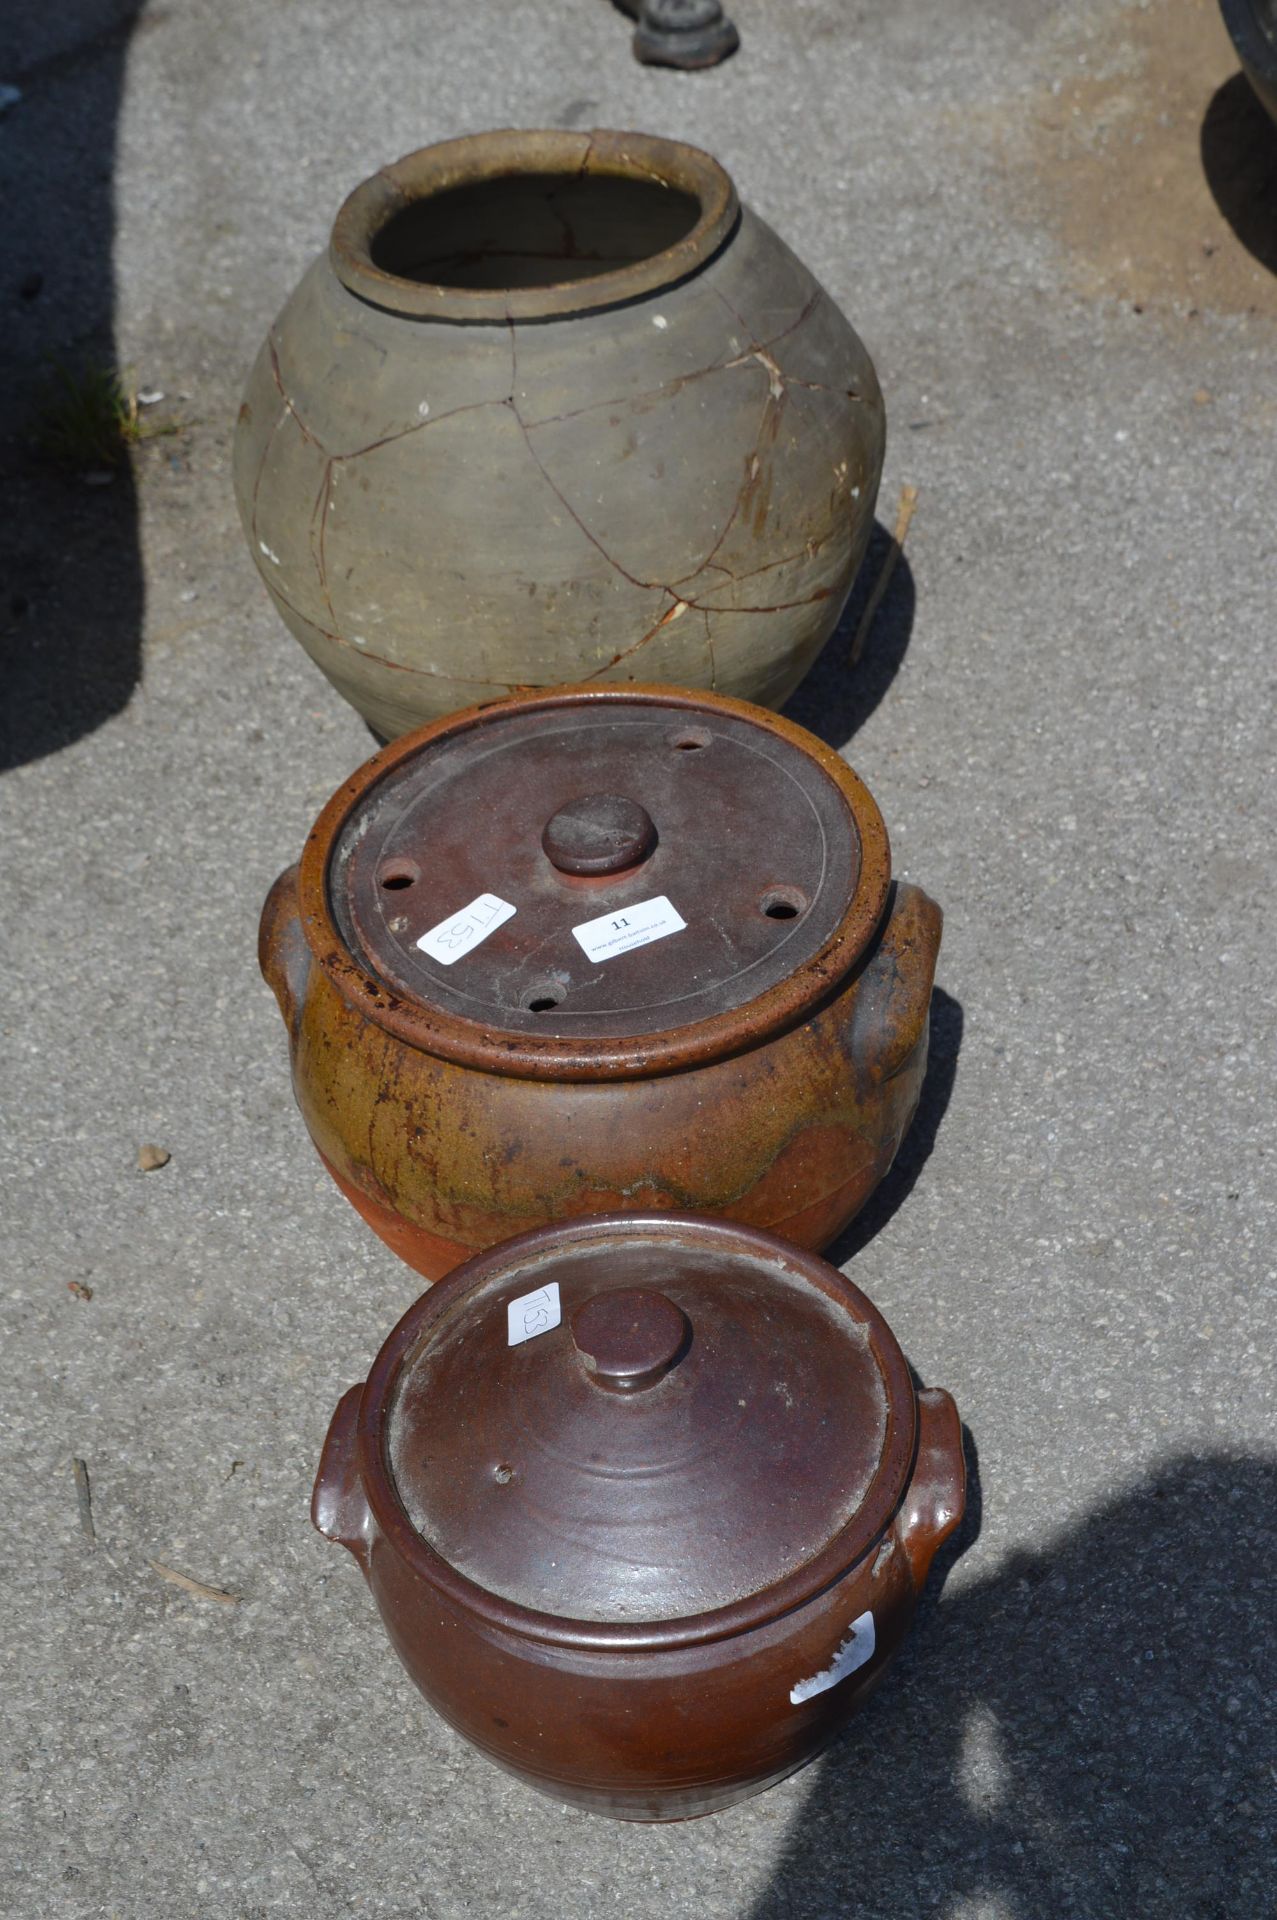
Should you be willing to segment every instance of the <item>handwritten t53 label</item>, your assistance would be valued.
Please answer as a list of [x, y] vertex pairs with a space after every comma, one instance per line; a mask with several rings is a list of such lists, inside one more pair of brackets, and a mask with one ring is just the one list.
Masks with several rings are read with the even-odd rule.
[[479, 896], [467, 906], [421, 935], [416, 942], [417, 947], [442, 965], [449, 966], [464, 957], [485, 940], [491, 932], [515, 914], [516, 907], [489, 892]]
[[561, 1320], [559, 1283], [552, 1282], [542, 1288], [509, 1301], [507, 1309], [509, 1347], [520, 1344], [558, 1326]]

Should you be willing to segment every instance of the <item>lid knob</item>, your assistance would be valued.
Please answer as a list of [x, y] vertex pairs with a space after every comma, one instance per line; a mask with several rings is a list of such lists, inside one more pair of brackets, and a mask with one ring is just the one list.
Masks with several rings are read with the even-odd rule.
[[662, 1293], [637, 1288], [597, 1294], [571, 1315], [571, 1336], [594, 1382], [607, 1390], [626, 1393], [654, 1385], [676, 1364], [686, 1345], [689, 1328], [682, 1311]]
[[566, 803], [548, 822], [542, 834], [542, 847], [555, 868], [564, 873], [586, 876], [599, 876], [619, 872], [637, 865], [653, 851], [657, 838], [655, 827], [646, 810], [634, 800], [611, 794], [590, 794]]

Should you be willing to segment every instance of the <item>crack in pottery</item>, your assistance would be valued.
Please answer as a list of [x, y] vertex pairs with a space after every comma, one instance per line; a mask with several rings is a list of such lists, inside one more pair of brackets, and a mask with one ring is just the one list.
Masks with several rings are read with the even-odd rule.
[[[730, 323], [730, 335], [711, 360], [627, 395], [618, 394], [551, 413], [538, 412], [535, 396], [521, 386], [521, 346], [537, 332], [537, 325], [518, 323], [509, 307], [505, 314], [510, 356], [509, 388], [432, 413], [428, 403], [417, 399], [418, 418], [387, 426], [377, 437], [338, 451], [329, 446], [292, 393], [285, 368], [293, 352], [292, 337], [281, 338], [273, 325], [266, 338], [268, 374], [278, 397], [278, 414], [262, 422], [263, 441], [247, 503], [247, 518], [255, 553], [261, 546], [263, 520], [279, 560], [273, 569], [261, 568], [274, 601], [300, 625], [299, 638], [309, 634], [375, 667], [416, 676], [418, 682], [507, 691], [555, 684], [562, 676], [547, 662], [542, 676], [507, 678], [448, 671], [394, 659], [359, 634], [341, 632], [342, 626], [365, 625], [365, 615], [338, 607], [352, 590], [337, 583], [351, 578], [349, 539], [359, 533], [360, 506], [353, 521], [340, 509], [337, 482], [361, 460], [466, 413], [503, 408], [512, 416], [538, 478], [557, 508], [619, 583], [650, 599], [648, 607], [627, 608], [624, 592], [609, 600], [605, 576], [583, 556], [573, 560], [570, 535], [560, 534], [559, 571], [544, 589], [553, 601], [583, 582], [593, 597], [583, 622], [578, 615], [581, 680], [603, 680], [641, 653], [689, 609], [700, 614], [703, 631], [703, 669], [712, 688], [719, 685], [719, 658], [715, 644], [714, 620], [739, 614], [769, 618], [817, 606], [845, 587], [841, 549], [820, 565], [825, 583], [809, 587], [801, 571], [816, 562], [846, 524], [846, 545], [854, 551], [871, 500], [858, 506], [859, 490], [849, 488], [847, 461], [836, 467], [822, 525], [804, 528], [801, 517], [792, 531], [808, 534], [776, 557], [739, 568], [732, 565], [728, 546], [735, 534], [739, 560], [748, 561], [750, 547], [777, 534], [792, 513], [793, 466], [813, 429], [801, 413], [780, 439], [791, 391], [821, 393], [873, 412], [879, 406], [871, 391], [862, 394], [854, 361], [848, 365], [849, 383], [837, 384], [804, 378], [782, 365], [783, 343], [801, 334], [823, 310], [832, 308], [835, 326], [842, 322], [824, 290], [808, 281], [809, 292], [795, 285], [783, 324], [770, 331], [751, 322], [721, 286], [705, 282], [705, 295], [715, 300]], [[701, 558], [689, 570], [667, 578], [653, 578], [613, 550], [611, 525], [605, 534], [594, 525], [590, 504], [572, 499], [581, 490], [577, 464], [567, 473], [556, 472], [572, 443], [546, 442], [540, 436], [559, 425], [609, 410], [625, 415], [673, 400], [694, 384], [735, 373], [738, 381], [763, 377], [762, 409], [736, 485]], [[321, 464], [307, 520], [282, 521], [288, 544], [281, 544], [275, 524], [277, 515], [264, 513], [264, 488], [277, 483], [285, 500], [302, 453], [279, 440], [290, 416], [304, 447], [313, 449]], [[775, 598], [734, 604], [742, 582], [774, 576], [780, 589]], [[397, 630], [403, 621], [393, 608], [380, 614], [382, 644], [409, 650]], [[354, 329], [354, 346], [386, 357], [377, 325]], [[479, 613], [478, 588], [464, 567], [457, 575], [467, 604]], [[618, 622], [623, 629], [601, 661], [601, 623]], [[550, 209], [563, 228], [569, 257], [575, 257], [575, 239], [562, 206]], [[723, 387], [735, 396], [724, 403], [739, 430], [743, 387]], [[307, 570], [296, 536], [303, 531], [314, 576], [314, 599], [305, 584]], [[824, 371], [823, 358], [830, 350], [823, 332], [817, 338], [814, 370]], [[376, 543], [365, 553], [357, 546], [353, 561], [373, 563]], [[734, 651], [728, 687], [740, 679], [740, 656]], [[411, 199], [388, 171], [383, 174], [402, 202]], [[626, 644], [623, 630], [631, 621], [642, 629]], [[786, 594], [781, 582], [791, 570], [795, 591]], [[733, 647], [749, 650], [759, 643], [733, 638]], [[591, 148], [587, 142], [579, 170], [589, 169]], [[293, 597], [294, 587], [313, 609], [307, 613]], [[714, 495], [705, 495], [702, 513], [713, 512]], [[801, 501], [807, 521], [818, 500]], [[716, 483], [726, 495], [728, 477], [721, 469]], [[511, 467], [511, 485], [518, 490], [517, 463]], [[609, 520], [616, 520], [615, 502], [605, 508]], [[608, 470], [607, 486], [613, 489], [617, 477]], [[629, 529], [623, 513], [617, 528]], [[530, 580], [539, 579], [533, 559]]]

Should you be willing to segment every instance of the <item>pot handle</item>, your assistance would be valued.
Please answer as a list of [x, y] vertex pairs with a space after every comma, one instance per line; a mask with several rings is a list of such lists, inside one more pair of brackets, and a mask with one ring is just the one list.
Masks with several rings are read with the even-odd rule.
[[313, 1525], [323, 1536], [349, 1549], [364, 1573], [368, 1575], [374, 1524], [359, 1472], [356, 1443], [358, 1417], [364, 1386], [363, 1382], [348, 1389], [341, 1399], [330, 1424], [312, 1494], [311, 1515]]
[[966, 1471], [960, 1418], [952, 1396], [941, 1388], [921, 1390], [918, 1395], [919, 1423], [918, 1447], [913, 1474], [900, 1516], [899, 1530], [916, 1591], [921, 1591], [938, 1548], [961, 1523], [966, 1503]]
[[259, 928], [258, 956], [261, 972], [275, 994], [291, 1035], [296, 1033], [310, 969], [309, 954], [301, 924], [298, 888], [299, 866], [295, 864], [281, 873], [270, 889], [263, 907]]
[[853, 1057], [862, 1064], [876, 1086], [884, 1086], [910, 1061], [920, 1040], [927, 1040], [928, 1016], [943, 925], [942, 910], [920, 887], [906, 881], [895, 882], [876, 946], [857, 983], [852, 1034]]

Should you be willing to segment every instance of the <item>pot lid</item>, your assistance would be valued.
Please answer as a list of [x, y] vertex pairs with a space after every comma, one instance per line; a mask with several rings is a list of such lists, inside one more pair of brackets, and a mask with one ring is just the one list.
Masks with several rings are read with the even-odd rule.
[[[628, 1051], [642, 1071], [681, 1051], [687, 1060], [725, 1049], [805, 1010], [858, 956], [881, 919], [891, 872], [885, 833], [875, 803], [845, 763], [805, 731], [745, 703], [660, 689], [578, 689], [472, 710], [409, 736], [368, 764], [321, 818], [316, 855], [326, 860], [325, 906], [356, 969], [382, 991], [370, 1013], [428, 1022], [427, 1045], [509, 1071], [519, 1053], [587, 1071], [591, 1063], [615, 1071]], [[311, 930], [317, 954], [334, 944]]]
[[769, 1594], [774, 1613], [824, 1586], [876, 1542], [901, 1498], [913, 1455], [915, 1404], [910, 1374], [893, 1335], [866, 1297], [829, 1264], [770, 1235], [732, 1222], [672, 1215], [605, 1217], [539, 1229], [465, 1264], [416, 1303], [383, 1351], [369, 1385], [383, 1462], [401, 1513], [432, 1561], [498, 1601], [568, 1621], [641, 1625], [737, 1609]]

